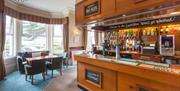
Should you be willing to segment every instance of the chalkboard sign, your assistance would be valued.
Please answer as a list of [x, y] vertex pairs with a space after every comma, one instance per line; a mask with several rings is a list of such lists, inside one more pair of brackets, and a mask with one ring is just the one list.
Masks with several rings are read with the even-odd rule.
[[173, 17], [168, 17], [156, 19], [142, 21], [132, 22], [130, 23], [120, 24], [105, 26], [97, 26], [93, 27], [93, 29], [98, 30], [113, 30], [117, 29], [130, 28], [136, 27], [149, 26], [162, 24], [171, 23], [180, 22], [180, 16], [171, 16]]
[[90, 82], [98, 86], [99, 87], [101, 87], [101, 80], [102, 82], [101, 78], [102, 80], [101, 73], [100, 72], [96, 72], [88, 69], [86, 69], [85, 74], [85, 79]]
[[87, 5], [86, 7], [85, 5], [85, 10], [84, 13], [85, 11], [85, 16], [89, 16], [94, 15], [100, 13], [100, 0], [97, 0], [97, 1]]

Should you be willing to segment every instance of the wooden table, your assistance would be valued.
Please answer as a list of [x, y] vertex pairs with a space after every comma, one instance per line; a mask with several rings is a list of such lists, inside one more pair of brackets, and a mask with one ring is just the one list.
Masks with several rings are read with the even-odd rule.
[[57, 57], [59, 56], [53, 55], [49, 55], [47, 56], [42, 56], [38, 57], [26, 58], [28, 64], [32, 64], [30, 63], [35, 60], [39, 60], [46, 59], [52, 61], [52, 59]]

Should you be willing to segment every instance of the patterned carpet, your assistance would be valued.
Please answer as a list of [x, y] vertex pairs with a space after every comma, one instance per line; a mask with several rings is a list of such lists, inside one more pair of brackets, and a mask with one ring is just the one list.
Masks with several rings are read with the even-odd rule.
[[[54, 78], [51, 78], [51, 74], [49, 71], [48, 74], [46, 77], [46, 79], [44, 82], [41, 74], [37, 75], [35, 75], [34, 80], [34, 84], [36, 85], [32, 85], [30, 81], [29, 79], [29, 81], [25, 81], [25, 75], [20, 74], [18, 71], [14, 72], [10, 74], [6, 77], [6, 80], [0, 81], [0, 91], [45, 91], [43, 90], [48, 91], [80, 91], [79, 87], [78, 89], [76, 84], [76, 83], [73, 83], [74, 82], [75, 82], [76, 76], [76, 66], [71, 66], [73, 67], [68, 67], [67, 69], [63, 70], [63, 76], [59, 76], [58, 73], [58, 71], [54, 71]], [[74, 86], [75, 89], [73, 90], [61, 90], [61, 86], [63, 85], [63, 87], [68, 87], [65, 85], [69, 85], [65, 83], [67, 83], [71, 80], [67, 80], [65, 79], [69, 79], [73, 80], [73, 81], [72, 84], [74, 84], [72, 87], [73, 89], [73, 86]], [[63, 77], [64, 81], [62, 79]], [[56, 84], [53, 83], [58, 83]], [[79, 90], [76, 90], [77, 89]]]
[[46, 91], [83, 91], [81, 89], [77, 87], [77, 81], [76, 83], [77, 73], [76, 68], [72, 68], [74, 69], [66, 70], [63, 75], [64, 76], [59, 76], [51, 81], [50, 83], [45, 90]]

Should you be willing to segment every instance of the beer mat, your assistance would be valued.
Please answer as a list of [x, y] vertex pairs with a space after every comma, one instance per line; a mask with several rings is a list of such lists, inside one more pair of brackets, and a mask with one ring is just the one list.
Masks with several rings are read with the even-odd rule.
[[154, 66], [153, 65], [143, 64], [139, 64], [140, 67], [150, 68], [154, 68]]
[[130, 65], [137, 66], [138, 64], [139, 63], [125, 61], [118, 61], [118, 63]]

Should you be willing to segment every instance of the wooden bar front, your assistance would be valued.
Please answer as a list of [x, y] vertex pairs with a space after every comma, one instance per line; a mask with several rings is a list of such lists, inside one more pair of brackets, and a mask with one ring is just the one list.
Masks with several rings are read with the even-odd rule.
[[[89, 90], [90, 91], [180, 91], [180, 73], [169, 72], [157, 70], [150, 67], [148, 69], [148, 66], [146, 67], [137, 66], [124, 64], [108, 61], [101, 60], [98, 58], [104, 58], [101, 56], [95, 56], [91, 57], [86, 55], [76, 55], [75, 57], [75, 61], [76, 59], [78, 64], [77, 70], [78, 74], [77, 78], [78, 84], [79, 85]], [[93, 80], [89, 81], [87, 78], [87, 70], [90, 70], [89, 74], [91, 79], [91, 77], [97, 81], [92, 82], [94, 81]], [[108, 57], [103, 57], [106, 58]]]

